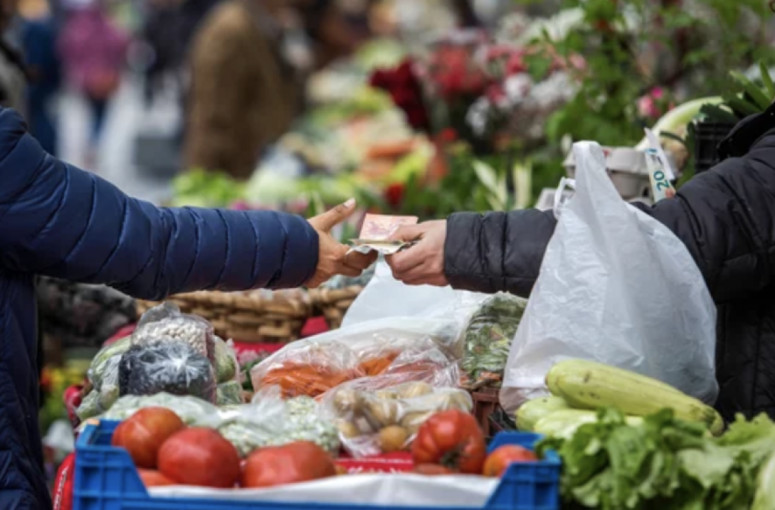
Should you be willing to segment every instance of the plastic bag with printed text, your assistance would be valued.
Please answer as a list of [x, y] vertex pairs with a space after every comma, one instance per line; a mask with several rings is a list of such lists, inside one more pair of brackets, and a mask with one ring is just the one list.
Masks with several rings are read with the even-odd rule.
[[708, 403], [714, 402], [718, 389], [714, 368], [716, 308], [697, 265], [680, 239], [661, 223], [623, 201], [606, 174], [604, 153], [596, 143], [582, 142], [574, 144], [574, 157], [577, 164], [575, 193], [564, 205], [556, 204], [557, 224], [546, 251], [539, 274], [510, 350], [499, 401], [511, 413], [526, 400], [546, 393], [544, 381], [547, 371], [559, 360], [569, 358], [589, 359], [630, 370], [661, 380]]

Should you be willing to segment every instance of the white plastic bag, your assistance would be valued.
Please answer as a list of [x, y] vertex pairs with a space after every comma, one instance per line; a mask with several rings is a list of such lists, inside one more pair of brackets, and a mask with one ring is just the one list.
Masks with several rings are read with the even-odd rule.
[[554, 234], [549, 243], [525, 313], [511, 348], [500, 399], [504, 408], [511, 413], [527, 399], [545, 394], [544, 376], [555, 362], [568, 358], [592, 359], [657, 378], [708, 403], [714, 403], [718, 390], [714, 368], [716, 309], [702, 276], [686, 247], [667, 227], [621, 200], [605, 171], [605, 159], [599, 144], [580, 141], [573, 149], [577, 167], [575, 193], [566, 204], [556, 207], [559, 217]]
[[395, 324], [403, 324], [401, 318], [428, 320], [440, 319], [448, 323], [454, 320], [462, 331], [469, 317], [489, 295], [451, 289], [451, 287], [438, 287], [426, 285], [418, 286], [409, 286], [394, 278], [390, 269], [386, 262], [381, 260], [377, 263], [374, 276], [350, 307], [343, 319], [342, 327], [347, 328], [356, 324], [389, 318], [394, 319]]

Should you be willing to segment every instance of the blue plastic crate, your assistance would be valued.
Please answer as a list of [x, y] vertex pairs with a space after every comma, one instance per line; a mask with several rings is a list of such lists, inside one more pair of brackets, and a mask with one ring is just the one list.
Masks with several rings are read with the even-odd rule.
[[[73, 494], [74, 510], [438, 510], [442, 507], [394, 507], [365, 505], [223, 501], [209, 499], [181, 498], [153, 498], [148, 494], [128, 453], [122, 448], [112, 447], [110, 443], [113, 432], [119, 422], [103, 421], [95, 425], [88, 425], [78, 439], [76, 445], [75, 477]], [[555, 452], [549, 452], [545, 460], [511, 465], [483, 510], [559, 510], [559, 480], [561, 463]], [[496, 436], [489, 447], [490, 451], [504, 444], [515, 444], [531, 448], [540, 436], [528, 433], [502, 432]]]

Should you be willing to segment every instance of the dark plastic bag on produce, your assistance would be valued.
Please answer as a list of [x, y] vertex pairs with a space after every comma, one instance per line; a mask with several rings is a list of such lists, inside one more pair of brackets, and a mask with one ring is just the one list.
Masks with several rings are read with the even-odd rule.
[[119, 366], [119, 395], [151, 395], [156, 393], [165, 392], [176, 395], [189, 395], [198, 397], [212, 403], [216, 401], [216, 385], [213, 367], [208, 359], [186, 342], [169, 338], [162, 338], [156, 343], [132, 346], [122, 357]]

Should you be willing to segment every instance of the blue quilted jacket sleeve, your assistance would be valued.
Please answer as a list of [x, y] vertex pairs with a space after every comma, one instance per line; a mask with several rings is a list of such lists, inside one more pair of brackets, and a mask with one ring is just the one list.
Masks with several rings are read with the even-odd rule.
[[8, 109], [0, 109], [0, 267], [14, 271], [42, 274], [89, 283], [106, 283], [134, 296], [146, 299], [160, 299], [170, 294], [201, 289], [237, 290], [260, 287], [275, 288], [300, 286], [313, 275], [318, 259], [318, 236], [303, 218], [276, 212], [251, 212], [188, 208], [159, 208], [149, 203], [131, 198], [109, 183], [90, 173], [64, 163], [47, 154], [28, 133], [19, 115]]

